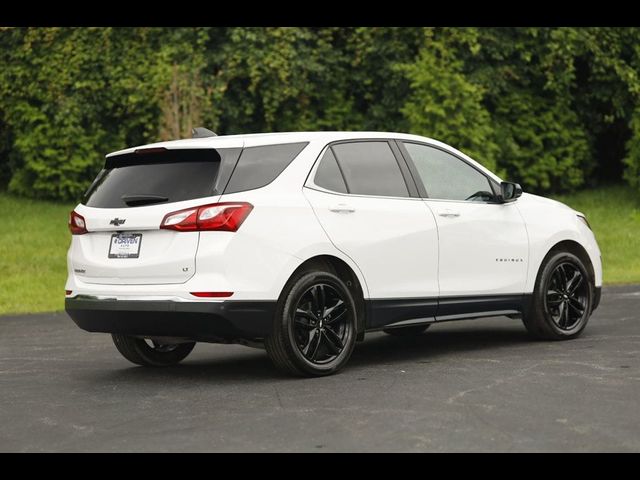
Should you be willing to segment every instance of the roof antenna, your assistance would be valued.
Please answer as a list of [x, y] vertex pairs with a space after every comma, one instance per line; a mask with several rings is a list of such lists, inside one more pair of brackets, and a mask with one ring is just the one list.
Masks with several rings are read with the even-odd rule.
[[201, 138], [214, 137], [218, 135], [214, 132], [210, 130], [203, 127], [196, 127], [192, 129], [192, 138]]

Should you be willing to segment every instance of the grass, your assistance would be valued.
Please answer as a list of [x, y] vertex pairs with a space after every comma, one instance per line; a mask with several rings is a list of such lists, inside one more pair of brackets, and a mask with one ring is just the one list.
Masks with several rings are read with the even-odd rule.
[[68, 212], [74, 207], [69, 205], [23, 199], [0, 194], [0, 314], [52, 311], [62, 310], [64, 306], [64, 286], [66, 278], [66, 254], [70, 241], [70, 234], [67, 227]]
[[603, 269], [603, 279], [605, 284], [640, 283], [640, 193], [626, 186], [610, 186], [591, 190], [587, 190], [572, 194], [554, 197], [558, 200], [585, 214], [595, 234], [602, 253]]
[[[64, 305], [64, 285], [66, 277], [66, 253], [71, 239], [67, 227], [67, 217], [72, 205], [21, 199], [0, 193], [0, 307], [0, 314], [54, 311], [62, 310]], [[557, 197], [557, 199], [586, 214], [599, 242], [603, 258], [605, 283], [640, 283], [640, 194], [625, 186], [613, 186]]]

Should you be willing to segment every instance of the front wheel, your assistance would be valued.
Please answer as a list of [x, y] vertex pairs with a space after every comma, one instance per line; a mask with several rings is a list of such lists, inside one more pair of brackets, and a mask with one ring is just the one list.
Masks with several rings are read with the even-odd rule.
[[181, 361], [189, 355], [195, 346], [195, 342], [191, 342], [174, 344], [163, 344], [153, 341], [121, 334], [112, 334], [112, 338], [115, 345], [119, 352], [128, 360], [133, 363], [138, 365], [159, 367], [175, 365]]
[[548, 255], [541, 267], [536, 283], [530, 309], [523, 316], [523, 323], [530, 334], [538, 339], [559, 340], [573, 339], [582, 333], [588, 322], [592, 309], [594, 294], [593, 282], [583, 262], [576, 256], [568, 252], [556, 252]]
[[268, 355], [277, 368], [289, 374], [308, 376], [321, 376], [335, 373], [345, 366], [353, 351], [356, 339], [356, 309], [354, 300], [348, 288], [340, 278], [328, 272], [312, 272], [303, 274], [287, 284], [276, 311], [272, 333], [265, 340], [265, 345]]

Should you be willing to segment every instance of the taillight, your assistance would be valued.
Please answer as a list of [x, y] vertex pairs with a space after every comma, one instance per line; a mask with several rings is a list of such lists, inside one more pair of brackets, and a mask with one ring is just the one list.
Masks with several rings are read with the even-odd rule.
[[72, 211], [69, 216], [68, 225], [70, 231], [72, 235], [80, 235], [88, 233], [86, 226], [86, 222], [84, 218], [80, 215], [74, 211]]
[[183, 210], [170, 213], [165, 216], [160, 226], [161, 229], [170, 229], [180, 231], [197, 231], [197, 216], [198, 208]]
[[229, 231], [236, 232], [254, 207], [250, 204], [245, 202], [224, 202], [185, 209], [167, 214], [161, 223], [160, 228], [181, 231]]

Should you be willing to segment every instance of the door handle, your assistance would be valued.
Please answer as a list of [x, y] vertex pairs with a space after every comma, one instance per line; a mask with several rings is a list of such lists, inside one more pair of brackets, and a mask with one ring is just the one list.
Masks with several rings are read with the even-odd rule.
[[452, 218], [459, 217], [461, 213], [450, 210], [446, 210], [438, 214], [439, 216], [447, 218]]
[[329, 209], [331, 212], [340, 213], [351, 213], [355, 212], [355, 208], [349, 205], [345, 204], [335, 204], [337, 205], [330, 206]]

